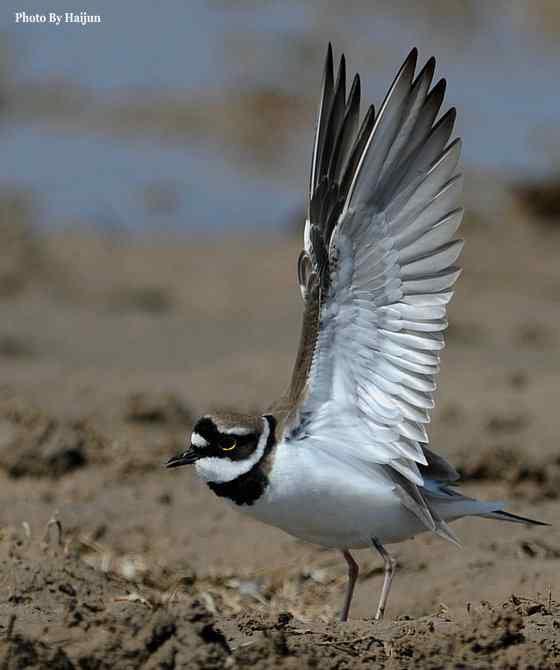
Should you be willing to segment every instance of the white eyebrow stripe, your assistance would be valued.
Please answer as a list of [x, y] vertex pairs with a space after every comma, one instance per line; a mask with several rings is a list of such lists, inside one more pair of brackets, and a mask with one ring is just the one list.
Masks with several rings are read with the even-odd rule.
[[200, 447], [201, 448], [209, 446], [209, 445], [208, 441], [199, 434], [195, 432], [193, 432], [191, 436], [191, 444], [196, 447]]
[[245, 436], [254, 433], [254, 430], [250, 428], [239, 426], [229, 427], [227, 428], [218, 426], [219, 433], [231, 435], [232, 434], [240, 436]]

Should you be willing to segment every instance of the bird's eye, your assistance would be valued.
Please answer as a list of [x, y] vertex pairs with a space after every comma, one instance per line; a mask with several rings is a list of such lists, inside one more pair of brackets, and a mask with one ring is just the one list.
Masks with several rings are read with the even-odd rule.
[[221, 447], [223, 451], [231, 451], [237, 446], [237, 442], [235, 439], [231, 438], [226, 438], [223, 442]]

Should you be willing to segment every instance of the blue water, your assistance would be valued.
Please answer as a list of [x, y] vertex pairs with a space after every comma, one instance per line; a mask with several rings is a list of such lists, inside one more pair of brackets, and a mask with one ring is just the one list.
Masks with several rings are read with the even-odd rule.
[[[154, 140], [131, 141], [92, 135], [62, 135], [46, 130], [43, 126], [14, 126], [2, 139], [2, 155], [10, 159], [0, 161], [0, 183], [28, 188], [33, 191], [47, 221], [64, 225], [82, 223], [115, 231], [152, 228], [171, 230], [192, 227], [206, 230], [214, 226], [225, 227], [240, 225], [251, 227], [280, 226], [297, 212], [298, 198], [281, 182], [264, 178], [252, 178], [249, 182], [234, 166], [208, 151], [161, 146]], [[145, 207], [145, 191], [153, 188], [171, 192], [172, 205], [168, 208]]]
[[[464, 164], [519, 178], [546, 175], [560, 166], [560, 86], [556, 83], [560, 64], [560, 45], [539, 35], [528, 16], [485, 9], [481, 2], [473, 26], [455, 18], [446, 23], [429, 16], [414, 16], [402, 11], [361, 11], [350, 4], [346, 14], [319, 9], [315, 2], [252, 3], [239, 1], [237, 9], [226, 9], [228, 3], [91, 0], [86, 11], [102, 15], [102, 25], [15, 25], [13, 13], [24, 7], [9, 0], [0, 18], [0, 29], [7, 40], [10, 79], [20, 83], [68, 82], [79, 86], [108, 103], [142, 91], [181, 91], [198, 95], [211, 91], [267, 85], [280, 87], [290, 93], [316, 96], [321, 67], [316, 56], [301, 57], [306, 43], [321, 52], [329, 38], [349, 56], [350, 66], [360, 68], [367, 96], [380, 101], [395, 71], [412, 45], [418, 46], [422, 57], [437, 56], [440, 74], [448, 79], [448, 101], [459, 108], [458, 132], [464, 138]], [[176, 146], [149, 137], [141, 141], [91, 132], [69, 133], [40, 120], [28, 125], [17, 121], [0, 126], [0, 183], [27, 187], [34, 193], [43, 226], [79, 222], [122, 228], [161, 228], [206, 229], [252, 225], [269, 229], [289, 219], [302, 206], [313, 125], [310, 117], [305, 138], [295, 134], [289, 152], [279, 152], [280, 164], [269, 170], [237, 161], [215, 144], [209, 148], [186, 140]], [[154, 211], [145, 205], [144, 192], [160, 183], [177, 195], [169, 211]], [[84, 7], [69, 7], [66, 0], [52, 0], [47, 4], [31, 1], [24, 4], [27, 12], [80, 10]]]

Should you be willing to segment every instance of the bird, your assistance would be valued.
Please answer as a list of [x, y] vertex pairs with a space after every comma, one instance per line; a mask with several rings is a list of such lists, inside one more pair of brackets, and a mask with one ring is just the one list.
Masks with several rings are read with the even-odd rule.
[[457, 265], [464, 241], [455, 237], [463, 216], [459, 139], [452, 139], [456, 108], [441, 113], [446, 86], [445, 78], [434, 83], [435, 59], [431, 57], [416, 75], [418, 52], [413, 48], [400, 68], [378, 112], [371, 104], [360, 121], [361, 78], [356, 74], [347, 93], [344, 54], [335, 73], [332, 46], [328, 43], [312, 155], [303, 247], [297, 261], [297, 278], [304, 305], [300, 343], [290, 383], [280, 399], [258, 414], [220, 412], [204, 415], [194, 424], [188, 448], [165, 463], [170, 469], [191, 464], [212, 492], [234, 507], [301, 540], [341, 551], [347, 565], [348, 579], [340, 620], [347, 621], [360, 568], [350, 551], [370, 547], [379, 553], [384, 563], [384, 579], [374, 620], [383, 619], [397, 561], [385, 547], [429, 531], [455, 544], [460, 542], [448, 523], [469, 515], [527, 524], [548, 525], [504, 511], [502, 503], [481, 501], [462, 494], [456, 487], [459, 474], [451, 464], [430, 448], [426, 427], [430, 419], [447, 322], [446, 311], [461, 271]]

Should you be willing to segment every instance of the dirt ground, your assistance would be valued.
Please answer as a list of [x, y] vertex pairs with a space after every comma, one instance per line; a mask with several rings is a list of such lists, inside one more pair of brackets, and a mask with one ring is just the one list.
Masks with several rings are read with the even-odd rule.
[[161, 464], [182, 447], [194, 417], [217, 406], [254, 410], [275, 397], [288, 380], [299, 333], [300, 301], [294, 274], [299, 241], [286, 235], [220, 239], [153, 239], [68, 233], [39, 237], [17, 221], [22, 211], [14, 201], [2, 204], [0, 270], [0, 661], [2, 669], [207, 668], [560, 668], [560, 528], [560, 466], [558, 392], [560, 365], [560, 221], [539, 222], [512, 199], [497, 219], [467, 218], [464, 270], [452, 308], [437, 405], [431, 428], [432, 444], [460, 469], [466, 490], [483, 498], [509, 500], [509, 510], [554, 524], [548, 529], [469, 519], [454, 525], [463, 543], [461, 550], [429, 534], [392, 548], [400, 564], [385, 623], [372, 622], [382, 579], [380, 562], [373, 552], [356, 552], [362, 571], [350, 620], [346, 625], [335, 622], [345, 586], [345, 564], [336, 553], [307, 545], [242, 516], [227, 507], [186, 469], [166, 471]]

